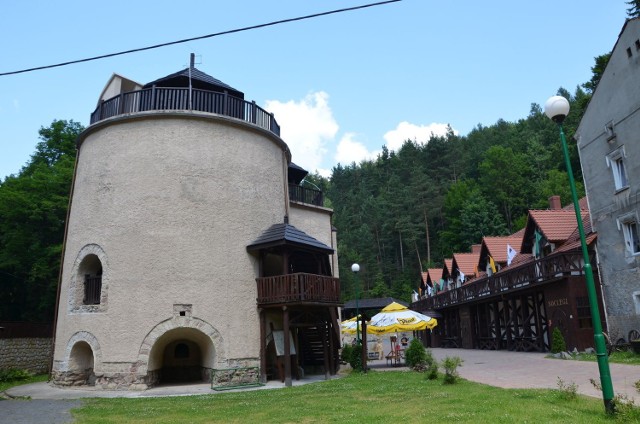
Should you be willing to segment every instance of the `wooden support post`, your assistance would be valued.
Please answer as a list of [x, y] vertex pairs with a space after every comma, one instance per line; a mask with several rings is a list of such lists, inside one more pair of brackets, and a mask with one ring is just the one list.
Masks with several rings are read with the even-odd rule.
[[330, 342], [326, 339], [331, 338], [330, 330], [327, 323], [324, 323], [321, 336], [323, 347], [324, 361], [324, 368], [325, 380], [328, 380], [330, 376], [330, 346], [329, 348]]
[[283, 306], [283, 314], [284, 350], [284, 354], [285, 382], [285, 387], [292, 387], [291, 368], [291, 351], [290, 340], [289, 333], [290, 335], [289, 320], [289, 312], [287, 306]]
[[335, 350], [336, 352], [334, 337], [333, 338], [334, 325], [333, 321], [329, 320], [327, 324], [327, 331], [329, 355], [329, 371], [330, 375], [335, 375], [336, 369], [334, 354]]
[[266, 359], [266, 342], [267, 344], [266, 335], [266, 314], [264, 309], [260, 308], [259, 311], [260, 333], [260, 380], [263, 384], [267, 382]]

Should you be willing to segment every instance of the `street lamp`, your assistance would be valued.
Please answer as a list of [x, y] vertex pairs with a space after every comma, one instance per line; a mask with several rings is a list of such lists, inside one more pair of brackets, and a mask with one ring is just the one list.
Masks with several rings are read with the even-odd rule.
[[355, 263], [350, 267], [352, 271], [355, 275], [355, 291], [356, 313], [356, 329], [357, 337], [356, 339], [359, 344], [360, 341], [360, 324], [358, 300], [359, 295], [358, 294], [358, 285], [359, 287], [358, 281], [357, 274], [360, 270], [359, 264]]
[[569, 102], [563, 96], [552, 96], [545, 104], [545, 114], [551, 119], [558, 124], [564, 156], [578, 227], [584, 263], [584, 270], [594, 332], [594, 338], [601, 385], [606, 413], [614, 413], [613, 399], [614, 395], [607, 354], [605, 340], [603, 335], [592, 269], [589, 258], [578, 198], [577, 194], [566, 140], [562, 125], [570, 109]]

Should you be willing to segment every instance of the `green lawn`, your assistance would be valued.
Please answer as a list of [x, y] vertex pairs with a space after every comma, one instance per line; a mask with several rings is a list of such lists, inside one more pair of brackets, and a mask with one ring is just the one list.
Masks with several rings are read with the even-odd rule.
[[[633, 365], [640, 365], [640, 355], [630, 351], [616, 351], [612, 352], [608, 359], [610, 363], [617, 363]], [[597, 361], [597, 357], [596, 354], [590, 354], [582, 353], [577, 355], [576, 359], [586, 361]]]
[[579, 396], [568, 400], [565, 392], [558, 390], [519, 390], [495, 388], [463, 380], [454, 385], [443, 385], [442, 380], [428, 381], [423, 374], [412, 372], [372, 372], [365, 374], [353, 374], [339, 379], [284, 389], [247, 391], [187, 397], [121, 399], [90, 399], [85, 401], [84, 406], [71, 411], [78, 423], [263, 423], [267, 422], [290, 423], [538, 423], [583, 423], [640, 422], [640, 412], [636, 410], [625, 420], [615, 420], [605, 416], [602, 400]]

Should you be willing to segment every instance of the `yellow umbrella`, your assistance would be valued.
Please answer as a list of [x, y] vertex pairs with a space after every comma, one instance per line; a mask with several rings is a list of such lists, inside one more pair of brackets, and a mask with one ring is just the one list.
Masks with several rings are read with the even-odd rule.
[[372, 317], [367, 326], [367, 333], [376, 334], [381, 334], [397, 332], [414, 331], [432, 329], [438, 324], [436, 319], [409, 309], [395, 301], [388, 305], [379, 313]]

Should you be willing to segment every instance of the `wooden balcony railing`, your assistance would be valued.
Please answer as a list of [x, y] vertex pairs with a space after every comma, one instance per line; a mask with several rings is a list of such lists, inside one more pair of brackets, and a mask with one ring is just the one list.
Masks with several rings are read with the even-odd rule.
[[[457, 288], [439, 292], [434, 296], [423, 298], [412, 304], [410, 308], [418, 311], [439, 309], [495, 296], [503, 295], [511, 292], [547, 283], [569, 275], [583, 275], [583, 257], [581, 252], [569, 252], [554, 255], [533, 261], [524, 264], [469, 283]], [[595, 258], [589, 259], [595, 264]]]
[[305, 187], [299, 185], [293, 184], [289, 184], [289, 197], [291, 201], [296, 201], [313, 205], [318, 206], [323, 206], [323, 195], [322, 191]]
[[251, 102], [223, 93], [197, 89], [192, 89], [190, 93], [188, 88], [168, 88], [155, 86], [151, 88], [123, 93], [108, 100], [102, 101], [91, 115], [90, 124], [115, 116], [153, 110], [185, 110], [207, 112], [232, 117], [251, 123], [280, 136], [280, 128], [273, 115]]
[[257, 304], [263, 304], [305, 302], [336, 303], [340, 303], [340, 286], [339, 279], [331, 277], [312, 274], [300, 273], [281, 275], [279, 276], [256, 278], [258, 293]]

